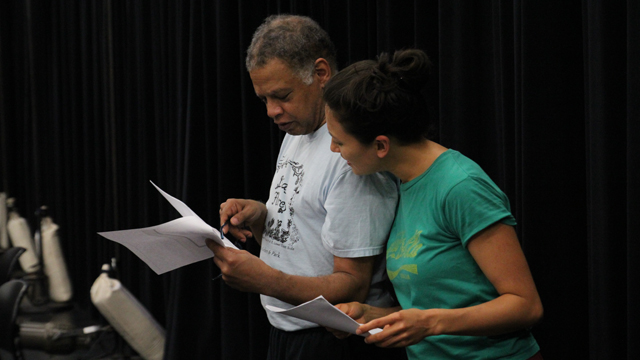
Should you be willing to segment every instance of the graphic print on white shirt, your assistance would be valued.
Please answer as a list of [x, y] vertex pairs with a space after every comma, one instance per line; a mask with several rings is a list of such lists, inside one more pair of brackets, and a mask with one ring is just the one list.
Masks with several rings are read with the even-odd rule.
[[303, 184], [304, 170], [304, 165], [291, 160], [283, 160], [278, 163], [276, 170], [276, 174], [282, 170], [286, 171], [289, 166], [294, 177], [290, 180], [294, 180], [293, 184], [287, 183], [283, 174], [279, 181], [275, 186], [273, 190], [274, 196], [270, 204], [278, 209], [277, 212], [281, 214], [289, 212], [286, 216], [286, 224], [283, 224], [283, 220], [276, 220], [274, 217], [267, 221], [265, 232], [267, 241], [276, 241], [286, 248], [292, 250], [294, 245], [300, 240], [300, 236], [294, 223], [293, 219], [295, 212], [294, 203], [297, 195], [299, 195]]

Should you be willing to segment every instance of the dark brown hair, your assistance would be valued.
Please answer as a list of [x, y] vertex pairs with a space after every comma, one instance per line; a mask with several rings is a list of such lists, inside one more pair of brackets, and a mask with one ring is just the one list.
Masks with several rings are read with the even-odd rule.
[[393, 137], [402, 144], [416, 143], [428, 138], [431, 125], [427, 102], [423, 90], [428, 81], [431, 69], [431, 62], [423, 51], [417, 49], [397, 50], [391, 60], [388, 54], [382, 53], [377, 60], [360, 61], [349, 66], [330, 79], [325, 87], [323, 97], [337, 119], [346, 131], [364, 144], [371, 143], [379, 134]]

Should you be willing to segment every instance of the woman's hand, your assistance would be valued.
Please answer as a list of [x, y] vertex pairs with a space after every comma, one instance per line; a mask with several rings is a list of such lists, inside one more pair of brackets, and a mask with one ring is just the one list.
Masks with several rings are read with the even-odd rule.
[[364, 341], [369, 344], [374, 344], [381, 347], [404, 347], [418, 343], [426, 337], [438, 334], [438, 309], [425, 310], [411, 309], [398, 311], [386, 316], [371, 321], [359, 327], [356, 333], [361, 334], [376, 328], [380, 328], [384, 331], [368, 336]]

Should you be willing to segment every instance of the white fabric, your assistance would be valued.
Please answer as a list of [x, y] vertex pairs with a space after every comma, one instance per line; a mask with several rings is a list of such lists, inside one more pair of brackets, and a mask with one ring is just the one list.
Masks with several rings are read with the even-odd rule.
[[163, 360], [165, 337], [165, 330], [160, 326], [146, 309], [118, 280], [109, 278], [106, 273], [102, 273], [95, 281], [90, 292], [92, 302], [100, 312], [115, 329], [140, 356], [147, 360]]
[[54, 223], [50, 217], [44, 217], [41, 222], [43, 255], [44, 271], [48, 278], [49, 286], [49, 296], [51, 300], [58, 302], [65, 302], [70, 300], [73, 294], [70, 280], [68, 274], [67, 268], [62, 251], [58, 233], [59, 226]]
[[7, 206], [6, 202], [7, 200], [6, 193], [0, 193], [0, 249], [5, 249], [9, 248], [9, 242], [7, 230], [7, 220], [8, 222], [7, 213]]
[[13, 247], [21, 247], [26, 250], [19, 258], [19, 262], [24, 272], [28, 273], [32, 273], [38, 270], [39, 262], [34, 250], [34, 242], [28, 225], [25, 219], [15, 212], [10, 212], [9, 219], [7, 226], [8, 232]]
[[[268, 210], [260, 257], [270, 266], [289, 274], [313, 277], [332, 274], [333, 270], [333, 257], [354, 258], [383, 254], [397, 203], [397, 188], [393, 179], [387, 174], [376, 174], [365, 176], [355, 176], [346, 162], [339, 154], [330, 151], [331, 138], [325, 125], [312, 134], [299, 136], [286, 135], [281, 147], [267, 205]], [[385, 261], [378, 261], [368, 302], [380, 306], [390, 305], [392, 297], [378, 286], [386, 275]], [[273, 326], [282, 330], [291, 331], [317, 326], [309, 322], [267, 311], [268, 318]], [[262, 295], [263, 306], [269, 305], [281, 308], [290, 308], [290, 304]]]

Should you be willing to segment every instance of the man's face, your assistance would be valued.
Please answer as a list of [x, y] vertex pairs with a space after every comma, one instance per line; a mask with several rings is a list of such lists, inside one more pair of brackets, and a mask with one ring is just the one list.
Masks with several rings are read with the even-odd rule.
[[302, 135], [312, 133], [324, 124], [324, 103], [322, 99], [322, 89], [321, 84], [315, 72], [313, 76], [314, 80], [311, 85], [304, 84], [290, 69], [285, 63], [278, 59], [273, 59], [264, 66], [249, 72], [256, 94], [266, 105], [268, 115], [280, 129], [291, 135]]

